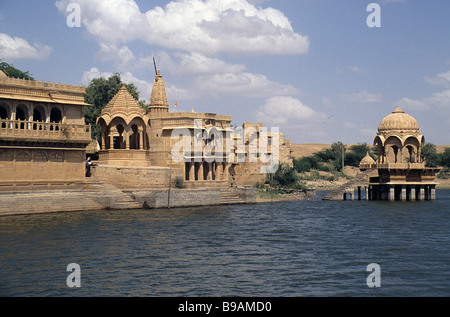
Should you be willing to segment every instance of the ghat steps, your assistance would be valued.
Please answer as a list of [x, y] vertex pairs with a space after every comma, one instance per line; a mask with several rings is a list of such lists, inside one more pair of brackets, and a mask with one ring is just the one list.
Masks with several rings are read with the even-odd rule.
[[354, 190], [356, 186], [360, 185], [361, 186], [367, 185], [369, 182], [369, 177], [374, 175], [372, 175], [374, 171], [368, 170], [367, 170], [358, 174], [352, 179], [347, 182], [331, 192], [322, 199], [325, 200], [331, 200], [340, 201], [344, 200], [344, 194], [349, 193], [354, 194]]
[[240, 197], [237, 191], [232, 188], [229, 188], [225, 189], [221, 189], [220, 192], [220, 201], [222, 205], [233, 204], [243, 204], [247, 203], [245, 200]]

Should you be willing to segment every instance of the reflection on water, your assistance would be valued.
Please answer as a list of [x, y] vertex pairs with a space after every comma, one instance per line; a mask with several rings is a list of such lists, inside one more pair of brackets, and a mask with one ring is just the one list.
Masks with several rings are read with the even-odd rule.
[[[438, 200], [431, 202], [348, 201], [344, 202], [321, 201], [319, 197], [310, 201], [234, 206], [221, 206], [179, 209], [112, 211], [48, 214], [6, 217], [0, 217], [0, 295], [7, 296], [450, 296], [450, 257], [447, 252], [450, 238], [449, 190], [437, 190]], [[71, 289], [66, 286], [66, 266], [75, 262], [81, 266], [81, 288]], [[371, 263], [378, 263], [381, 268], [381, 287], [376, 289], [368, 288], [366, 267]]]

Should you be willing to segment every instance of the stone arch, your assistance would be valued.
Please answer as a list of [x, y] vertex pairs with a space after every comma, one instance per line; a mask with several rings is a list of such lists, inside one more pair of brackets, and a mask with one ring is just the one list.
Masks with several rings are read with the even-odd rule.
[[420, 161], [420, 150], [421, 144], [419, 140], [415, 137], [414, 136], [410, 136], [405, 139], [404, 146], [404, 158], [405, 162], [415, 163]]
[[126, 139], [124, 139], [124, 132], [127, 125], [125, 121], [122, 117], [116, 117], [110, 122], [109, 127], [110, 149], [125, 149], [126, 147]]
[[146, 149], [147, 148], [146, 143], [146, 128], [144, 120], [140, 117], [134, 117], [130, 122], [127, 127], [127, 132], [129, 145], [129, 149], [140, 150]]
[[[9, 109], [10, 109], [8, 104], [4, 103], [0, 103], [0, 121], [1, 119], [5, 120], [10, 119], [10, 113]], [[7, 124], [4, 122], [2, 122], [0, 126], [0, 128], [6, 128]]]
[[20, 120], [24, 121], [28, 120], [28, 109], [25, 104], [20, 104], [16, 106], [16, 112], [15, 110], [16, 117], [15, 115], [16, 120]]
[[403, 146], [402, 141], [399, 137], [394, 135], [395, 136], [391, 136], [386, 139], [384, 147], [386, 159], [388, 163], [398, 163], [403, 162], [403, 156], [402, 152]]
[[45, 108], [41, 105], [39, 104], [33, 107], [33, 121], [39, 121], [43, 122], [46, 121], [46, 117], [47, 117]]
[[62, 110], [59, 107], [55, 106], [51, 108], [50, 113], [50, 122], [59, 123], [61, 123], [63, 119], [63, 114]]
[[3, 102], [1, 103], [0, 104], [0, 119], [10, 119], [10, 108], [8, 104], [4, 102]]

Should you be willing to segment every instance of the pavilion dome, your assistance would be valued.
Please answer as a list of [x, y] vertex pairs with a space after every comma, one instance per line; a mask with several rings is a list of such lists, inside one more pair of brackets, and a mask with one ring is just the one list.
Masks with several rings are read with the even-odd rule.
[[0, 71], [0, 79], [2, 77], [7, 78], [8, 77], [1, 69]]
[[416, 119], [409, 115], [404, 112], [401, 108], [398, 108], [390, 114], [384, 118], [382, 120], [378, 126], [378, 132], [385, 131], [390, 131], [394, 130], [401, 131], [409, 130], [418, 131], [419, 129], [419, 125]]
[[368, 152], [367, 152], [366, 156], [361, 160], [360, 165], [360, 166], [365, 165], [369, 165], [376, 164], [375, 160], [370, 156]]

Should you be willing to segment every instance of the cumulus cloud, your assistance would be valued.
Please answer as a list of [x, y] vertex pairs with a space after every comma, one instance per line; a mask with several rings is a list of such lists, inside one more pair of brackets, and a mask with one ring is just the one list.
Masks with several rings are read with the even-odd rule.
[[[127, 84], [132, 83], [137, 87], [139, 93], [140, 99], [148, 101], [150, 100], [151, 93], [153, 85], [153, 82], [149, 82], [145, 80], [140, 79], [136, 77], [130, 72], [125, 72], [120, 74], [122, 81]], [[114, 74], [110, 72], [101, 72], [97, 67], [93, 67], [87, 71], [84, 71], [82, 77], [82, 85], [88, 86], [92, 79], [97, 78], [103, 78], [107, 79]], [[166, 93], [169, 98], [172, 96], [176, 98], [188, 100], [193, 98], [192, 92], [185, 89], [179, 88], [174, 85], [170, 84], [169, 85], [165, 84]]]
[[38, 43], [35, 43], [32, 45], [26, 40], [19, 37], [12, 37], [4, 33], [0, 33], [0, 56], [4, 59], [8, 61], [13, 61], [19, 59], [30, 59], [43, 60], [48, 58], [52, 50], [53, 49], [49, 46]]
[[440, 86], [448, 88], [450, 88], [450, 69], [449, 71], [437, 74], [434, 78], [426, 77], [425, 79], [428, 83], [436, 86]]
[[[253, 55], [278, 54], [282, 55], [307, 53], [310, 45], [308, 37], [295, 32], [286, 16], [281, 11], [271, 8], [258, 8], [253, 4], [243, 0], [196, 0], [172, 1], [163, 8], [158, 7], [142, 13], [134, 0], [115, 0], [111, 1], [95, 0], [76, 0], [81, 7], [82, 22], [87, 31], [103, 43], [119, 45], [139, 39], [147, 43], [182, 51], [191, 51], [209, 55], [221, 53]], [[67, 15], [66, 7], [73, 0], [58, 0], [56, 5], [60, 12]]]
[[269, 80], [265, 75], [249, 73], [248, 72], [232, 73], [228, 72], [226, 73], [220, 73], [204, 76], [199, 76], [196, 81], [195, 86], [202, 91], [216, 95], [237, 95], [247, 97], [261, 97], [282, 94], [298, 94], [298, 90], [290, 85], [285, 85]]
[[[426, 111], [433, 107], [444, 111], [448, 116], [450, 108], [450, 89], [444, 89], [444, 90], [432, 93], [431, 95], [416, 99], [405, 97], [397, 101], [397, 104], [408, 109], [420, 111]], [[428, 83], [432, 85], [446, 88], [450, 88], [450, 71], [438, 73], [435, 77], [426, 77], [425, 79]]]
[[323, 119], [323, 115], [316, 112], [311, 108], [302, 103], [299, 99], [294, 98], [290, 96], [276, 96], [268, 99], [265, 104], [258, 109], [255, 113], [255, 116], [257, 120], [273, 125], [289, 125], [300, 126], [309, 123], [318, 122]]

